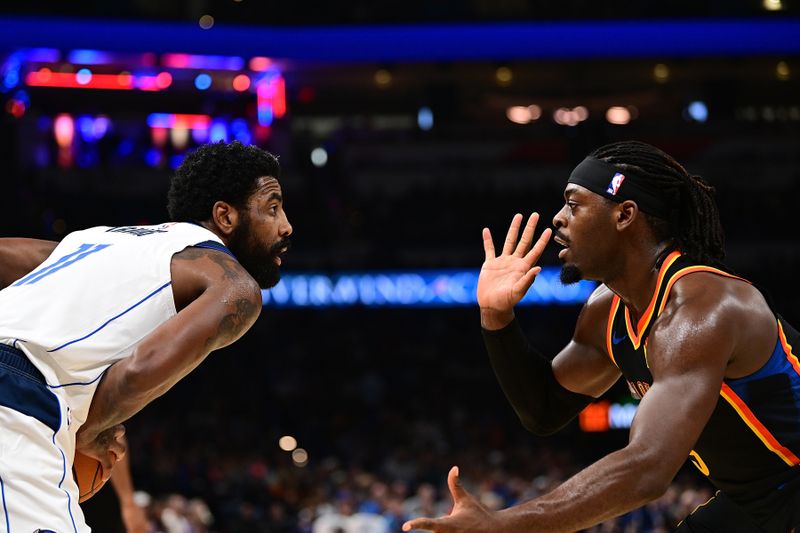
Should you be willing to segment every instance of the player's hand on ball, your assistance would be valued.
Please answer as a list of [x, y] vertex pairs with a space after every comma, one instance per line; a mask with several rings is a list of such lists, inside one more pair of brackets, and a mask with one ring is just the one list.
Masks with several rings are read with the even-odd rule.
[[532, 213], [518, 241], [519, 230], [523, 219], [522, 214], [517, 214], [513, 217], [501, 254], [497, 257], [489, 228], [483, 228], [483, 240], [485, 255], [485, 261], [482, 266], [478, 282], [477, 297], [481, 309], [500, 311], [510, 311], [524, 296], [542, 267], [535, 266], [551, 236], [552, 230], [546, 228], [534, 243], [534, 234], [539, 218], [538, 213]]
[[454, 501], [454, 506], [450, 515], [438, 518], [418, 518], [407, 521], [402, 527], [402, 531], [423, 530], [434, 531], [440, 533], [479, 533], [500, 532], [502, 528], [497, 516], [482, 505], [462, 487], [458, 477], [458, 467], [453, 467], [448, 474], [448, 486]]
[[120, 424], [107, 429], [93, 437], [84, 433], [79, 432], [77, 436], [76, 449], [82, 453], [99, 461], [102, 467], [102, 477], [103, 481], [107, 481], [111, 475], [112, 469], [115, 463], [123, 457], [127, 450], [127, 443], [124, 437], [125, 433], [125, 427]]

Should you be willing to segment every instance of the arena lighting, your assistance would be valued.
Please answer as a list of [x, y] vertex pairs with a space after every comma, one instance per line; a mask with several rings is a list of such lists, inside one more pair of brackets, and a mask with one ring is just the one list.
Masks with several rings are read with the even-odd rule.
[[705, 103], [701, 101], [691, 101], [688, 105], [685, 111], [685, 116], [687, 119], [702, 123], [706, 122], [708, 118], [708, 111], [707, 107]]
[[200, 17], [198, 23], [201, 28], [205, 30], [211, 29], [213, 26], [215, 21], [213, 16], [207, 14]]
[[529, 108], [525, 106], [513, 106], [506, 109], [506, 116], [510, 121], [515, 123], [524, 125], [529, 123], [532, 119], [531, 112]]
[[204, 130], [209, 128], [212, 120], [212, 116], [201, 114], [182, 114], [160, 113], [152, 113], [147, 118], [147, 124], [152, 128], [173, 128], [177, 127], [195, 130], [200, 129]]
[[128, 72], [117, 74], [99, 74], [93, 73], [88, 69], [81, 69], [76, 73], [52, 72], [48, 67], [27, 73], [24, 81], [28, 86], [37, 87], [66, 88], [111, 90], [128, 90], [159, 91], [165, 89], [163, 73], [158, 75], [162, 77], [160, 82], [158, 76], [146, 75], [132, 75]]
[[264, 75], [256, 84], [257, 104], [257, 113], [258, 123], [263, 126], [270, 126], [275, 118], [280, 118], [286, 115], [286, 106], [285, 81], [280, 73], [273, 71]]
[[232, 82], [232, 86], [236, 91], [241, 92], [245, 91], [251, 86], [251, 81], [249, 77], [245, 74], [239, 74], [233, 78]]
[[624, 125], [629, 123], [631, 119], [631, 113], [626, 107], [620, 106], [612, 106], [607, 110], [606, 115], [606, 120], [610, 123], [616, 125]]
[[84, 86], [88, 84], [92, 79], [92, 73], [90, 69], [86, 68], [81, 68], [83, 69], [79, 69], [75, 75], [75, 79], [78, 84]]
[[297, 448], [292, 451], [292, 459], [295, 465], [299, 467], [305, 467], [308, 463], [309, 459], [308, 452], [302, 448]]
[[234, 71], [243, 70], [245, 63], [243, 57], [231, 56], [209, 55], [186, 54], [176, 53], [166, 53], [161, 56], [161, 63], [163, 67], [178, 69], [190, 69], [227, 70]]
[[625, 404], [613, 403], [606, 401], [600, 401], [588, 405], [579, 415], [579, 425], [581, 430], [585, 432], [605, 432], [614, 429], [626, 429], [630, 428], [637, 409], [637, 404]]
[[249, 69], [255, 72], [263, 72], [269, 69], [272, 63], [270, 59], [266, 57], [252, 57], [249, 62]]
[[71, 146], [74, 138], [75, 126], [72, 116], [68, 114], [61, 114], [55, 117], [53, 126], [54, 134], [57, 143], [59, 147], [64, 148]]
[[[477, 305], [476, 295], [478, 270], [421, 270], [408, 272], [320, 273], [287, 273], [274, 288], [262, 291], [262, 302], [265, 306], [288, 307], [343, 307], [358, 306], [381, 307], [457, 307]], [[587, 281], [571, 285], [561, 285], [558, 267], [545, 267], [519, 305], [572, 305], [584, 303], [597, 285]]]
[[578, 106], [572, 109], [564, 107], [559, 108], [554, 112], [553, 117], [554, 121], [559, 125], [574, 126], [584, 121], [588, 118], [588, 109], [584, 106]]
[[434, 118], [432, 110], [428, 107], [424, 106], [418, 110], [417, 117], [417, 123], [419, 128], [424, 131], [428, 131], [431, 130], [434, 124]]
[[114, 59], [112, 54], [103, 51], [82, 49], [71, 50], [67, 55], [67, 62], [79, 65], [96, 65], [112, 63]]
[[790, 79], [791, 75], [790, 69], [788, 64], [784, 60], [777, 63], [775, 72], [778, 80], [782, 81], [786, 81]]
[[495, 73], [495, 77], [498, 84], [499, 85], [504, 87], [510, 85], [513, 80], [513, 71], [509, 67], [503, 66], [496, 69]]
[[376, 85], [382, 88], [386, 88], [391, 84], [392, 80], [392, 74], [386, 69], [378, 69], [374, 74], [373, 78]]
[[197, 75], [194, 81], [195, 87], [199, 90], [206, 90], [210, 88], [212, 84], [212, 80], [211, 76], [205, 73], [202, 73]]
[[310, 156], [312, 164], [316, 167], [324, 167], [328, 160], [328, 154], [326, 150], [322, 147], [318, 147], [313, 149]]
[[214, 120], [211, 125], [209, 129], [209, 142], [214, 143], [222, 141], [227, 143], [229, 140], [229, 134], [227, 126], [225, 122], [221, 120]]
[[655, 64], [653, 71], [653, 76], [656, 81], [660, 83], [664, 83], [668, 81], [670, 75], [670, 71], [668, 66], [662, 63]]
[[765, 10], [772, 11], [779, 11], [783, 9], [783, 5], [781, 0], [762, 0], [762, 5]]
[[279, 446], [281, 450], [289, 452], [297, 448], [297, 440], [292, 436], [287, 435], [283, 436], [279, 439]]

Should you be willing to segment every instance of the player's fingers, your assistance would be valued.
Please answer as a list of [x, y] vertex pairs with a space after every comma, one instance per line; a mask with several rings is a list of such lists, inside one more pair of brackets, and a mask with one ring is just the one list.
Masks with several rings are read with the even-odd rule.
[[539, 219], [538, 213], [532, 213], [523, 231], [522, 236], [513, 254], [518, 257], [523, 257], [529, 249], [533, 240], [535, 229]]
[[453, 497], [455, 505], [458, 504], [460, 500], [461, 500], [469, 495], [467, 493], [461, 484], [459, 477], [459, 469], [457, 466], [453, 466], [449, 472], [447, 480], [449, 489]]
[[518, 213], [514, 215], [507, 234], [502, 253], [504, 255], [510, 255], [515, 247], [522, 219], [522, 215]]
[[404, 531], [418, 530], [439, 531], [443, 531], [440, 527], [442, 519], [421, 518], [417, 518], [408, 521], [403, 524], [402, 529]]
[[541, 267], [537, 266], [532, 268], [516, 282], [512, 288], [513, 294], [520, 300], [523, 298], [534, 281], [536, 276], [541, 272]]
[[528, 253], [524, 256], [529, 265], [535, 264], [541, 256], [552, 235], [552, 228], [547, 228], [542, 233], [539, 238]]
[[483, 228], [482, 235], [483, 239], [483, 243], [485, 254], [485, 260], [488, 261], [495, 258], [495, 250], [490, 230], [487, 228]]

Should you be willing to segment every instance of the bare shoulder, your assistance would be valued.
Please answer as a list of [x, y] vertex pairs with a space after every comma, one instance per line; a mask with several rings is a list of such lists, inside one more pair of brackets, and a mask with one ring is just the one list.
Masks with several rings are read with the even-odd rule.
[[575, 339], [585, 342], [605, 352], [605, 333], [609, 314], [614, 295], [612, 291], [602, 283], [592, 293], [582, 308], [576, 324]]
[[224, 297], [244, 302], [261, 310], [261, 291], [257, 283], [235, 258], [219, 250], [194, 247], [189, 247], [173, 255], [171, 266], [172, 286], [176, 307], [179, 311], [207, 291], [212, 290]]
[[724, 320], [736, 324], [741, 320], [752, 321], [765, 320], [772, 321], [773, 315], [760, 291], [750, 284], [740, 279], [731, 278], [708, 272], [697, 272], [680, 278], [672, 289], [664, 311], [668, 316], [673, 315], [680, 316], [684, 314], [695, 317], [699, 314], [709, 320]]
[[[655, 323], [650, 337], [659, 347], [670, 346], [677, 352], [690, 355], [692, 346], [707, 346], [700, 356], [710, 358], [714, 354], [727, 364], [726, 377], [740, 377], [748, 374], [760, 367], [771, 352], [776, 336], [777, 328], [774, 315], [760, 291], [747, 282], [707, 272], [698, 272], [683, 277], [677, 281], [672, 289], [664, 309]], [[671, 352], [660, 348], [659, 352]]]

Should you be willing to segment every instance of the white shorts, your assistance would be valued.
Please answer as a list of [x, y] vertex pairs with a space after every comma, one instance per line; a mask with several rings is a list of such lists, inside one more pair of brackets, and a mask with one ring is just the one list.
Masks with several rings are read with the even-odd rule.
[[0, 533], [33, 533], [37, 531], [61, 533], [87, 533], [92, 530], [86, 525], [78, 500], [78, 489], [72, 474], [72, 464], [74, 453], [74, 436], [69, 432], [67, 407], [63, 401], [34, 376], [0, 360]]

